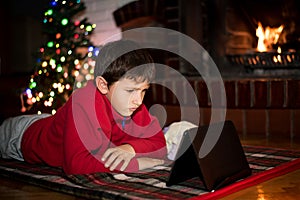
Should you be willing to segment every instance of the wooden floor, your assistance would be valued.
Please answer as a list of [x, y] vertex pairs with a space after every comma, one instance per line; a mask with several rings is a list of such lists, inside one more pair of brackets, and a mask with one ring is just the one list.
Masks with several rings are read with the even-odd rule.
[[[265, 182], [246, 189], [240, 191], [223, 198], [225, 200], [295, 200], [300, 199], [300, 169], [296, 171], [270, 180]], [[77, 198], [70, 195], [54, 192], [53, 191], [34, 186], [18, 181], [13, 180], [0, 176], [0, 199], [3, 200], [21, 199], [24, 200], [37, 200], [41, 199], [46, 200], [61, 200], [59, 199], [68, 200], [78, 200], [83, 198]], [[285, 138], [274, 138], [266, 139], [263, 137], [252, 136], [247, 138], [241, 137], [241, 141], [243, 144], [263, 146], [267, 146], [285, 148], [291, 149], [300, 150], [300, 140], [296, 140], [291, 141]]]

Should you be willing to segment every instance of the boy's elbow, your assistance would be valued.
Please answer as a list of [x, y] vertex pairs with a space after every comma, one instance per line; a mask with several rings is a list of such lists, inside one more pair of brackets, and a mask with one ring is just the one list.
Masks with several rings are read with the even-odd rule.
[[83, 169], [77, 168], [79, 167], [74, 166], [71, 164], [67, 164], [63, 166], [63, 170], [65, 174], [70, 175], [80, 174], [84, 174], [85, 173], [81, 170]]

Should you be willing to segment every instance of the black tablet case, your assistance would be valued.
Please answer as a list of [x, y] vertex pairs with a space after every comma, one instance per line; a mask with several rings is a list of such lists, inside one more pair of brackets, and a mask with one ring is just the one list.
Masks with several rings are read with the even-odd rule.
[[[190, 129], [184, 132], [180, 145], [168, 179], [165, 185], [170, 186], [194, 177], [200, 177], [204, 184], [205, 188], [210, 191], [215, 190], [251, 175], [251, 171], [243, 150], [238, 134], [232, 121], [225, 121], [219, 138], [212, 149], [205, 157], [201, 158], [199, 156], [199, 151], [208, 130], [208, 125]], [[222, 123], [211, 124], [212, 131], [213, 130]]]

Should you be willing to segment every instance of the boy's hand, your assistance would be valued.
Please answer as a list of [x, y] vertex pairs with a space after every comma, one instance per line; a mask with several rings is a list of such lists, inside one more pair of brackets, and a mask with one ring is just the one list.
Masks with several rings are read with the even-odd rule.
[[128, 165], [130, 161], [135, 155], [135, 151], [132, 146], [128, 144], [124, 144], [116, 147], [107, 149], [102, 158], [102, 161], [105, 162], [105, 167], [112, 171], [122, 162], [123, 162], [123, 164], [120, 169], [122, 171], [124, 171]]
[[139, 166], [139, 170], [148, 169], [146, 168], [151, 168], [158, 165], [162, 165], [164, 164], [164, 160], [152, 158], [146, 157], [139, 157], [141, 158], [137, 158], [137, 159]]

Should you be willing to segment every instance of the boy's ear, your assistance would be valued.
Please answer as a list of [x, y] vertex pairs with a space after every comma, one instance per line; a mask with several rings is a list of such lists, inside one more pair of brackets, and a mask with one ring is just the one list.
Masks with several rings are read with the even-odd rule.
[[109, 90], [108, 89], [107, 81], [101, 76], [97, 76], [96, 79], [96, 86], [101, 93], [105, 95], [106, 94], [107, 94]]

